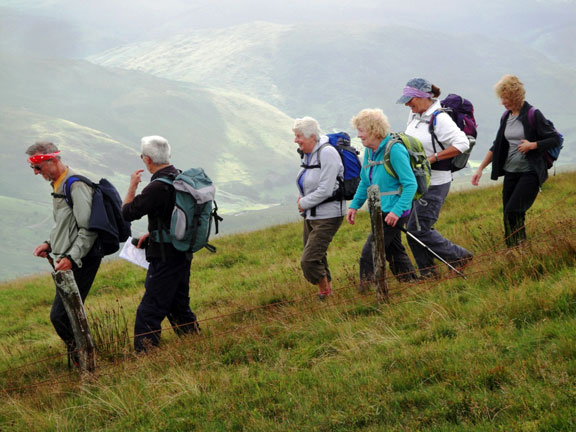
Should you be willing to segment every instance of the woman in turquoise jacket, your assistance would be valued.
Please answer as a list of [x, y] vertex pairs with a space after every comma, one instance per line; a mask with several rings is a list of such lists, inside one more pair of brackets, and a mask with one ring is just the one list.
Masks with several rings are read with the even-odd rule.
[[[358, 130], [358, 136], [365, 148], [363, 166], [360, 183], [347, 213], [347, 222], [353, 225], [355, 221], [356, 213], [366, 201], [368, 187], [372, 185], [378, 185], [381, 195], [381, 207], [383, 215], [386, 259], [389, 263], [391, 271], [402, 281], [408, 281], [416, 279], [414, 268], [401, 241], [401, 229], [406, 223], [409, 217], [413, 198], [417, 190], [417, 183], [410, 164], [408, 152], [402, 144], [393, 144], [390, 150], [390, 160], [392, 167], [397, 174], [398, 178], [391, 176], [386, 170], [383, 162], [387, 146], [391, 141], [390, 126], [387, 118], [381, 109], [365, 109], [352, 119], [352, 125]], [[372, 234], [370, 234], [362, 250], [360, 261], [360, 289], [364, 290], [367, 284], [373, 281], [374, 269], [372, 254]]]

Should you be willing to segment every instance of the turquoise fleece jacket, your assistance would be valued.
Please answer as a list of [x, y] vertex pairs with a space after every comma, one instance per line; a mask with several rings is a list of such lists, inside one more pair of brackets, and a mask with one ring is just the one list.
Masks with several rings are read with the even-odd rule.
[[[410, 165], [408, 152], [404, 146], [400, 143], [394, 144], [391, 149], [390, 154], [391, 163], [399, 178], [398, 180], [388, 174], [383, 164], [368, 167], [369, 160], [376, 161], [383, 161], [386, 147], [390, 139], [390, 133], [380, 144], [375, 153], [369, 148], [365, 148], [363, 166], [361, 173], [361, 180], [354, 197], [349, 207], [355, 209], [360, 209], [367, 199], [367, 191], [368, 187], [374, 184], [378, 185], [381, 193], [398, 190], [401, 186], [401, 194], [381, 196], [381, 208], [384, 213], [391, 212], [400, 217], [407, 211], [411, 209], [413, 197], [417, 190], [417, 185], [416, 180]], [[370, 180], [370, 172], [373, 176]]]

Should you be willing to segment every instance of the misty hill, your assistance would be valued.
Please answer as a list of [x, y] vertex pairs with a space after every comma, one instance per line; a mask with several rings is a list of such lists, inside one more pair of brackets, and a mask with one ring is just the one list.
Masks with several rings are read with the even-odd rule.
[[[0, 250], [1, 276], [16, 275], [29, 264], [30, 254], [35, 242], [44, 240], [51, 224], [45, 219], [51, 215], [49, 187], [40, 177], [34, 177], [26, 162], [25, 149], [36, 140], [48, 139], [61, 146], [65, 161], [94, 179], [104, 176], [114, 182], [121, 194], [125, 194], [130, 172], [141, 167], [139, 156], [141, 136], [156, 134], [165, 136], [172, 143], [174, 163], [181, 168], [202, 166], [218, 186], [217, 200], [224, 214], [270, 207], [286, 201], [293, 202], [295, 193], [294, 179], [299, 163], [291, 131], [292, 120], [277, 109], [259, 100], [226, 90], [204, 88], [184, 83], [178, 83], [137, 72], [101, 67], [83, 60], [49, 59], [35, 59], [3, 55], [5, 61], [0, 64], [0, 135], [5, 153], [0, 184], [0, 196], [8, 205], [2, 205], [3, 216], [15, 223], [1, 226], [4, 242], [16, 243], [14, 248]], [[18, 200], [26, 200], [34, 211], [26, 226], [16, 221], [29, 219], [19, 212]], [[23, 232], [43, 221], [44, 225], [35, 229], [33, 236]]]
[[59, 56], [83, 56], [126, 43], [162, 38], [195, 29], [223, 28], [255, 21], [263, 21], [285, 24], [299, 23], [313, 26], [322, 21], [338, 28], [343, 23], [389, 26], [403, 25], [412, 27], [416, 33], [423, 29], [435, 32], [451, 33], [455, 38], [464, 33], [489, 35], [495, 38], [515, 41], [536, 49], [557, 62], [576, 66], [575, 46], [572, 42], [576, 35], [576, 3], [572, 0], [509, 0], [505, 2], [498, 0], [487, 0], [469, 3], [464, 8], [459, 1], [449, 0], [434, 3], [432, 8], [427, 0], [412, 0], [408, 2], [376, 2], [372, 0], [345, 1], [341, 0], [293, 0], [289, 2], [271, 2], [267, 0], [253, 0], [240, 2], [236, 0], [196, 0], [190, 3], [179, 0], [165, 0], [161, 3], [136, 0], [123, 0], [120, 8], [116, 0], [100, 0], [96, 2], [79, 2], [75, 0], [3, 0], [0, 16], [0, 44], [7, 43], [22, 49], [53, 54]]
[[[349, 119], [363, 107], [381, 106], [391, 119], [393, 127], [400, 129], [404, 126], [408, 112], [406, 108], [395, 104], [406, 81], [415, 76], [425, 76], [441, 88], [444, 95], [453, 92], [469, 97], [475, 104], [480, 136], [477, 160], [481, 158], [493, 139], [503, 109], [493, 93], [493, 84], [505, 73], [517, 73], [526, 84], [528, 101], [539, 107], [569, 138], [576, 130], [570, 118], [576, 106], [576, 83], [573, 78], [573, 70], [553, 62], [538, 51], [527, 48], [525, 44], [475, 35], [454, 35], [405, 27], [330, 23], [284, 25], [259, 22], [223, 29], [191, 31], [170, 38], [127, 45], [88, 58], [98, 64], [142, 71], [166, 78], [232, 89], [263, 99], [293, 116], [311, 115], [317, 117], [325, 128], [349, 128]], [[567, 102], [558, 105], [558, 99]]]

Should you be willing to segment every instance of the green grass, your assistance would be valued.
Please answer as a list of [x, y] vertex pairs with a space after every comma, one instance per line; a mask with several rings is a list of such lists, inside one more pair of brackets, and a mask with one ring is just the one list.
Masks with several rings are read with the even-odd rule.
[[49, 274], [0, 284], [0, 430], [225, 431], [567, 431], [576, 430], [576, 249], [575, 172], [551, 177], [527, 217], [529, 242], [521, 250], [506, 250], [502, 237], [500, 187], [450, 194], [437, 227], [441, 233], [476, 252], [476, 259], [466, 268], [467, 280], [458, 278], [442, 267], [445, 280], [411, 285], [389, 281], [390, 301], [381, 303], [372, 290], [365, 296], [356, 293], [359, 252], [370, 228], [367, 213], [361, 212], [356, 226], [343, 225], [328, 251], [336, 294], [325, 303], [314, 298], [315, 288], [305, 282], [298, 267], [301, 250], [301, 225], [297, 223], [214, 239], [218, 254], [197, 253], [192, 264], [191, 290], [192, 306], [201, 321], [202, 336], [177, 338], [169, 328], [163, 332], [161, 349], [144, 356], [135, 356], [130, 347], [135, 312], [143, 291], [145, 271], [120, 260], [104, 263], [86, 305], [99, 350], [97, 373], [90, 378], [68, 373], [63, 357], [49, 358], [64, 352], [47, 318], [54, 288]]

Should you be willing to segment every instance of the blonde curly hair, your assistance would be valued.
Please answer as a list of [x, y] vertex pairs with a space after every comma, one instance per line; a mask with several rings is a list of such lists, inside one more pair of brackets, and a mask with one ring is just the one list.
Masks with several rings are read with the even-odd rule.
[[368, 133], [380, 139], [384, 139], [390, 132], [390, 124], [387, 117], [381, 109], [364, 109], [358, 113], [355, 117], [352, 118], [351, 123], [354, 128], [358, 129], [359, 127], [363, 129]]
[[494, 85], [494, 89], [497, 96], [501, 99], [506, 99], [513, 105], [515, 109], [520, 110], [524, 102], [525, 96], [525, 89], [523, 84], [516, 75], [506, 74]]

